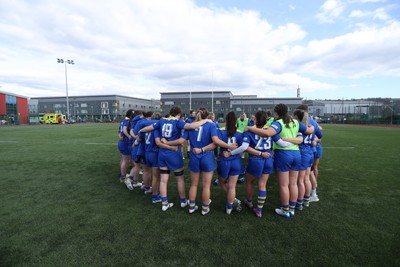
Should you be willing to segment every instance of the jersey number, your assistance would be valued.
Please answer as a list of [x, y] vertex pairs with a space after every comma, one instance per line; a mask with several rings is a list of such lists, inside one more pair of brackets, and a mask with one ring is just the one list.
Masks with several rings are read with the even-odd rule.
[[147, 132], [145, 135], [145, 144], [150, 145], [151, 132]]
[[198, 135], [197, 140], [199, 142], [201, 142], [201, 138], [203, 130], [203, 126], [201, 126], [195, 130], [198, 131]]
[[255, 149], [260, 150], [267, 150], [271, 148], [271, 138], [269, 137], [260, 137], [257, 135], [255, 135], [255, 139], [258, 140], [257, 145], [256, 143]]
[[173, 125], [171, 124], [166, 123], [168, 124], [164, 124], [162, 128], [162, 136], [166, 138], [168, 138], [172, 136], [172, 133]]

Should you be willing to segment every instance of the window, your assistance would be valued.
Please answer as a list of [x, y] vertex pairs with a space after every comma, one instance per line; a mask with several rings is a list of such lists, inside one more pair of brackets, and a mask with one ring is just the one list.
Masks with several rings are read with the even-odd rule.
[[108, 115], [109, 113], [109, 109], [102, 109], [102, 115]]
[[81, 107], [85, 108], [88, 107], [87, 103], [81, 103]]
[[165, 101], [165, 105], [174, 105], [174, 101]]
[[88, 111], [86, 110], [81, 110], [81, 114], [88, 114]]
[[215, 104], [219, 104], [217, 105], [221, 104], [221, 101], [220, 100], [216, 100], [215, 103]]
[[108, 102], [101, 102], [101, 108], [108, 108]]
[[242, 110], [239, 106], [238, 108], [237, 106], [236, 111], [242, 111]]

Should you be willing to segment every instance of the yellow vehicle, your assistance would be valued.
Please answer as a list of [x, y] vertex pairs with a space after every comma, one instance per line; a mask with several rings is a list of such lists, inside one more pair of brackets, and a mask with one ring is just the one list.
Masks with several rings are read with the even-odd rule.
[[56, 113], [47, 113], [40, 117], [40, 123], [43, 124], [60, 124], [65, 123], [66, 119], [66, 116], [62, 114]]

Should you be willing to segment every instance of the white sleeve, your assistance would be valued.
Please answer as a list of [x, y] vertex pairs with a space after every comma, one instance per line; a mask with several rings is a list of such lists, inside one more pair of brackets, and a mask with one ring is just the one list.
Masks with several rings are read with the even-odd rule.
[[243, 142], [241, 146], [231, 151], [231, 155], [234, 155], [239, 154], [243, 152], [248, 148], [249, 144], [250, 143]]
[[281, 140], [283, 139], [278, 139], [280, 140], [276, 141], [277, 144], [282, 147], [286, 147], [293, 146], [294, 144], [290, 142], [286, 141]]

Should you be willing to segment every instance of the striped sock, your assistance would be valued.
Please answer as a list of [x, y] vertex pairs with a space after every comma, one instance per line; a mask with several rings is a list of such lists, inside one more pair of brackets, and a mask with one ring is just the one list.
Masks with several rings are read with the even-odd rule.
[[203, 211], [207, 211], [209, 207], [209, 204], [202, 203], [202, 209]]
[[189, 209], [193, 210], [194, 208], [195, 210], [195, 200], [189, 200]]
[[121, 175], [120, 178], [121, 181], [124, 181], [125, 177], [124, 175]]
[[233, 207], [233, 202], [231, 203], [227, 201], [226, 204], [226, 208], [228, 209], [232, 209]]
[[289, 208], [291, 209], [295, 209], [296, 203], [297, 202], [289, 202]]
[[132, 182], [133, 180], [133, 176], [129, 175], [128, 179]]
[[310, 201], [310, 196], [304, 196], [304, 202], [305, 202], [308, 201], [306, 202]]
[[168, 198], [167, 197], [163, 197], [161, 198], [162, 202], [163, 207], [164, 206], [168, 206]]
[[185, 198], [180, 198], [180, 202], [182, 203], [186, 203], [187, 201], [188, 200], [184, 197]]
[[303, 203], [303, 199], [297, 199], [296, 207], [297, 205], [297, 207], [302, 205]]
[[286, 212], [289, 212], [289, 205], [282, 205], [282, 210]]
[[267, 193], [268, 192], [264, 191], [259, 190], [258, 194], [257, 209], [258, 211], [262, 211], [262, 209], [264, 205], [267, 195]]

